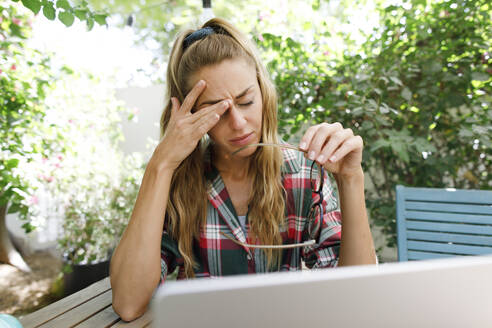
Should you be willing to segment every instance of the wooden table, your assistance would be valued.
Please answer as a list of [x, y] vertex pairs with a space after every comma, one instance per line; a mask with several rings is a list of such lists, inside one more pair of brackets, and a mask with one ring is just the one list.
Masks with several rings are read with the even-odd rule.
[[31, 328], [38, 327], [42, 328], [55, 327], [75, 327], [79, 328], [86, 327], [96, 328], [101, 327], [150, 327], [151, 319], [150, 310], [141, 317], [131, 322], [122, 321], [118, 315], [113, 311], [112, 304], [112, 292], [108, 277], [80, 291], [47, 306], [37, 311], [20, 318], [20, 320], [24, 328]]

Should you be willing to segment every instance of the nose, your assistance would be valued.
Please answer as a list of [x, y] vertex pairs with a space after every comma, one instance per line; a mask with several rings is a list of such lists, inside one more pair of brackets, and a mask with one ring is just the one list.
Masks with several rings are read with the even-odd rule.
[[247, 121], [244, 114], [235, 104], [234, 104], [230, 106], [229, 111], [229, 122], [228, 122], [232, 130], [241, 130], [246, 125]]

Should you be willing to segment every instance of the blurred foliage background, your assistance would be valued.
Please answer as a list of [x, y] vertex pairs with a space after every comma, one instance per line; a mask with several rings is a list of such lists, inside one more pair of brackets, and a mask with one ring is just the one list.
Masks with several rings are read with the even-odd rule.
[[[121, 126], [122, 119], [133, 115], [131, 110], [125, 107], [115, 98], [115, 90], [110, 78], [102, 78], [90, 72], [75, 71], [62, 63], [53, 61], [54, 54], [33, 48], [28, 42], [32, 34], [33, 12], [42, 10], [30, 2], [24, 7], [11, 1], [0, 3], [0, 148], [0, 262], [12, 264], [25, 271], [31, 270], [14, 248], [6, 228], [6, 214], [17, 214], [24, 230], [28, 233], [45, 226], [49, 220], [61, 220], [58, 235], [59, 248], [65, 262], [65, 271], [70, 271], [70, 265], [94, 263], [106, 260], [119, 239], [131, 213], [143, 171], [143, 157], [138, 154], [124, 155], [119, 144], [123, 137]], [[43, 2], [43, 6], [55, 5], [50, 2]], [[58, 1], [56, 5], [64, 5], [64, 1]], [[54, 17], [48, 12], [48, 20]], [[88, 19], [96, 14], [90, 12]], [[88, 30], [93, 27], [87, 23]]]
[[[365, 139], [364, 169], [368, 177], [367, 202], [372, 224], [382, 229], [390, 246], [395, 246], [395, 185], [400, 184], [411, 186], [492, 189], [492, 113], [490, 109], [492, 72], [491, 61], [491, 4], [484, 0], [424, 1], [273, 1], [266, 3], [258, 1], [237, 2], [214, 0], [212, 4], [215, 15], [231, 20], [258, 43], [279, 92], [280, 132], [284, 139], [296, 141], [303, 128], [313, 123], [338, 121]], [[148, 3], [143, 8], [132, 1], [114, 0], [108, 3], [98, 2], [99, 9], [106, 8], [120, 15], [120, 24], [131, 24], [139, 33], [141, 42], [157, 41], [156, 62], [165, 62], [176, 32], [186, 26], [198, 26], [201, 9], [200, 1], [176, 1]]]
[[[308, 0], [236, 1], [212, 0], [214, 14], [229, 20], [249, 35], [258, 45], [279, 93], [280, 133], [285, 140], [295, 142], [306, 126], [321, 122], [340, 122], [364, 138], [365, 146], [363, 166], [367, 177], [367, 203], [372, 226], [382, 229], [390, 246], [395, 244], [395, 185], [400, 184], [411, 186], [492, 189], [492, 113], [490, 109], [492, 76], [491, 57], [491, 4], [485, 0], [420, 0], [390, 1]], [[203, 19], [202, 2], [196, 0], [136, 1], [129, 0], [83, 1], [24, 0], [2, 2], [0, 61], [2, 145], [0, 172], [0, 207], [10, 203], [10, 211], [23, 213], [28, 230], [35, 226], [27, 208], [32, 201], [34, 184], [15, 171], [22, 158], [29, 158], [33, 152], [49, 159], [49, 152], [64, 153], [81, 146], [67, 141], [77, 137], [69, 134], [52, 121], [43, 119], [55, 103], [44, 102], [47, 87], [56, 90], [57, 80], [68, 81], [62, 76], [74, 76], [69, 67], [53, 72], [49, 62], [50, 54], [28, 49], [23, 43], [28, 37], [32, 12], [39, 12], [51, 20], [58, 19], [69, 27], [75, 18], [92, 28], [95, 23], [133, 29], [137, 37], [137, 44], [152, 50], [154, 54], [148, 78], [154, 83], [164, 83], [163, 69], [176, 33], [186, 27], [197, 27]], [[119, 209], [121, 215], [129, 215], [143, 163], [128, 161], [134, 166], [118, 170], [131, 177], [127, 191], [115, 187], [116, 178], [101, 178], [105, 173], [99, 171], [85, 191], [104, 190], [119, 197], [120, 202], [100, 203], [80, 214], [82, 206], [75, 197], [66, 222], [74, 225], [81, 216], [89, 220], [112, 220], [99, 212]], [[76, 259], [87, 261], [100, 258], [87, 250], [93, 246], [86, 246], [91, 235], [71, 225], [71, 230], [86, 234], [78, 242], [83, 251], [68, 243], [61, 245]], [[121, 233], [121, 218], [114, 226], [100, 225], [108, 235]], [[99, 103], [115, 112], [124, 110], [110, 99], [98, 99]], [[117, 120], [98, 131], [114, 141], [118, 134], [106, 133], [118, 125]], [[25, 150], [24, 134], [39, 145]], [[82, 183], [78, 180], [64, 180], [68, 183]], [[96, 78], [91, 86], [99, 88]], [[86, 164], [86, 169], [97, 164]]]
[[367, 202], [372, 224], [381, 227], [388, 239], [388, 246], [394, 246], [396, 241], [395, 224], [395, 186], [399, 184], [422, 187], [447, 187], [471, 189], [492, 189], [492, 113], [490, 109], [492, 72], [491, 61], [491, 8], [487, 1], [415, 1], [380, 8], [380, 25], [366, 35], [366, 40], [360, 45], [345, 49], [341, 58], [327, 58], [318, 50], [321, 46], [317, 39], [306, 45], [292, 37], [264, 33], [258, 41], [264, 50], [272, 53], [269, 65], [280, 94], [281, 128], [284, 137], [289, 138], [307, 124], [338, 121], [363, 137], [365, 144], [363, 165], [369, 181], [367, 185]]

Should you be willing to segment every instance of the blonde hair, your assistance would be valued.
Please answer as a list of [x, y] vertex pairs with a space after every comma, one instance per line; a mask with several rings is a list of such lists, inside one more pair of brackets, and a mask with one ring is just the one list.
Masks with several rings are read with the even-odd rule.
[[[275, 88], [259, 58], [255, 46], [239, 31], [225, 20], [214, 18], [205, 23], [201, 28], [210, 27], [219, 32], [210, 34], [194, 42], [183, 51], [183, 40], [194, 31], [188, 30], [178, 36], [173, 46], [167, 70], [167, 92], [166, 105], [161, 117], [161, 139], [165, 134], [170, 118], [172, 104], [170, 98], [177, 97], [182, 103], [186, 95], [191, 89], [189, 78], [204, 67], [219, 64], [224, 60], [242, 58], [254, 65], [262, 96], [263, 103], [261, 141], [266, 142], [277, 143], [277, 97]], [[204, 169], [203, 149], [205, 145], [202, 139], [195, 149], [179, 166], [174, 173], [171, 183], [170, 195], [166, 211], [171, 235], [178, 241], [178, 248], [184, 259], [185, 273], [187, 277], [194, 277], [193, 268], [196, 264], [193, 254], [193, 239], [199, 240], [201, 227], [206, 223], [207, 193]], [[261, 244], [281, 244], [280, 228], [285, 219], [285, 204], [284, 191], [281, 181], [281, 167], [283, 160], [281, 151], [275, 147], [261, 147], [252, 155], [251, 166], [253, 174], [253, 186], [249, 201], [250, 206], [248, 216], [254, 241], [257, 237]], [[275, 262], [279, 266], [281, 253], [268, 249], [265, 253], [269, 267]]]

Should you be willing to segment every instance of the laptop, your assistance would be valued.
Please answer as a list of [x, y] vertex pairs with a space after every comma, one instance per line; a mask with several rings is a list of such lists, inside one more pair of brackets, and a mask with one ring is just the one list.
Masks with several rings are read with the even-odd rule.
[[390, 263], [371, 266], [356, 266], [331, 269], [235, 276], [229, 277], [168, 282], [159, 288], [152, 302], [153, 327], [270, 327], [437, 327], [492, 327], [492, 256], [473, 256], [411, 262]]

